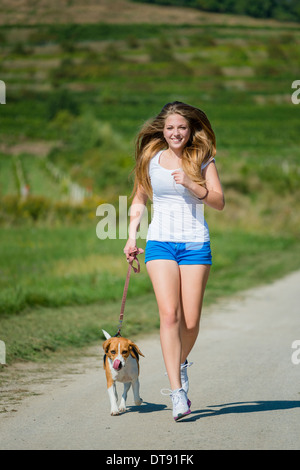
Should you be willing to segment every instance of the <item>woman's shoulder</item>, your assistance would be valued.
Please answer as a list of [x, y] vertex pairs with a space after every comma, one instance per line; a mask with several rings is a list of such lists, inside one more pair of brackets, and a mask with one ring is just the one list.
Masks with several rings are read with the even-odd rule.
[[153, 164], [158, 164], [159, 160], [159, 158], [161, 154], [163, 151], [164, 150], [160, 150], [154, 154], [150, 161], [150, 165]]
[[207, 162], [201, 164], [201, 170], [205, 169], [210, 163], [215, 162], [215, 158], [214, 157], [210, 157], [212, 158], [209, 158]]

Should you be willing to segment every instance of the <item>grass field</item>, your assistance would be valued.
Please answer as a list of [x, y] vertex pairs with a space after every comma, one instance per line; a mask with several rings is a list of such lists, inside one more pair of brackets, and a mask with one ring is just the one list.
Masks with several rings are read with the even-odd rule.
[[[7, 104], [0, 107], [0, 231], [0, 339], [6, 342], [9, 363], [18, 359], [41, 359], [66, 348], [82, 346], [101, 339], [101, 327], [110, 331], [116, 327], [127, 266], [122, 253], [125, 240], [99, 240], [96, 235], [96, 208], [101, 201], [117, 205], [120, 194], [129, 196], [132, 186], [133, 151], [135, 136], [141, 124], [169, 101], [182, 100], [200, 107], [208, 114], [217, 136], [217, 163], [226, 198], [226, 210], [221, 213], [207, 209], [205, 214], [210, 227], [214, 256], [214, 263], [206, 294], [205, 305], [246, 288], [270, 281], [300, 267], [299, 239], [300, 213], [299, 209], [300, 189], [299, 105], [291, 103], [292, 82], [300, 77], [300, 33], [297, 25], [225, 15], [218, 15], [119, 1], [119, 6], [138, 9], [133, 23], [115, 11], [115, 21], [108, 12], [108, 1], [90, 2], [83, 15], [83, 3], [77, 0], [61, 12], [61, 19], [69, 13], [70, 23], [57, 21], [55, 8], [48, 12], [46, 2], [35, 2], [35, 15], [31, 15], [26, 5], [13, 15], [7, 4], [0, 28], [0, 77], [7, 85]], [[131, 278], [124, 334], [138, 334], [158, 327], [158, 318], [151, 286], [143, 265], [142, 273]], [[29, 197], [21, 199], [24, 184], [29, 188]]]
[[[6, 229], [2, 232], [1, 257], [3, 261], [0, 282], [1, 289], [0, 304], [1, 337], [8, 345], [8, 362], [18, 359], [39, 360], [47, 358], [55, 351], [84, 346], [95, 341], [102, 341], [102, 328], [112, 333], [116, 333], [127, 266], [122, 250], [124, 245], [124, 240], [99, 241], [95, 236], [93, 227], [84, 228], [74, 227], [18, 229]], [[294, 237], [279, 237], [227, 230], [220, 232], [212, 230], [213, 266], [205, 297], [205, 306], [245, 289], [271, 281], [299, 267], [300, 245]], [[141, 274], [132, 274], [126, 306], [123, 334], [130, 336], [152, 331], [159, 326], [157, 307], [141, 254]], [[138, 246], [145, 247], [142, 239]]]

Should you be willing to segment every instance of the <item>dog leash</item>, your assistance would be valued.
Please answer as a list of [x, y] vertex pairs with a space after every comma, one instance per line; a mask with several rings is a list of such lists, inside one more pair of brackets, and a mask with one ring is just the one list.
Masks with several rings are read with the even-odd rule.
[[[132, 268], [136, 274], [140, 272], [140, 264], [137, 255], [144, 252], [144, 250], [140, 248], [135, 248], [134, 250], [129, 253], [129, 256], [133, 258], [129, 263], [128, 269], [123, 292], [121, 307], [119, 320], [118, 331], [116, 335], [114, 336], [121, 336], [120, 331], [121, 331], [124, 315], [125, 306], [129, 282]], [[133, 265], [134, 260], [137, 264], [137, 267], [133, 266]]]

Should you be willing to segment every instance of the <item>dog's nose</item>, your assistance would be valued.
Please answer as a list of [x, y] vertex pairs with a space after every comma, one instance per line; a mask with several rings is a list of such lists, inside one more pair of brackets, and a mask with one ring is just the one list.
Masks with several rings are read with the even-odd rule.
[[120, 360], [118, 359], [116, 359], [113, 363], [113, 368], [116, 370], [120, 370], [122, 368], [122, 364]]

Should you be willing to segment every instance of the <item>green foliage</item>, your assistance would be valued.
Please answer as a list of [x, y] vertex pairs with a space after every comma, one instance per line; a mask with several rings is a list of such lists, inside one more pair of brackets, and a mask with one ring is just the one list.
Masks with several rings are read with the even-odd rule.
[[260, 18], [274, 18], [283, 21], [300, 21], [300, 13], [299, 2], [296, 0], [254, 0], [250, 1], [244, 0], [235, 1], [231, 0], [132, 0], [141, 3], [148, 3], [161, 5], [178, 6], [193, 8], [197, 8], [201, 10], [220, 13], [231, 13], [245, 15]]
[[99, 204], [104, 202], [101, 198], [88, 198], [81, 204], [73, 204], [67, 199], [64, 201], [54, 201], [44, 196], [33, 195], [29, 195], [25, 198], [21, 198], [17, 195], [7, 195], [1, 198], [0, 219], [0, 225], [8, 227], [11, 226], [20, 226], [43, 225], [56, 226], [54, 225], [82, 224], [88, 221], [95, 219], [95, 209]]
[[147, 52], [149, 53], [151, 61], [156, 62], [171, 62], [175, 60], [174, 57], [172, 45], [170, 43], [166, 38], [162, 36], [158, 40], [154, 40], [149, 43], [147, 48]]
[[[86, 41], [100, 41], [131, 40], [135, 38], [145, 39], [154, 37], [160, 34], [161, 30], [161, 25], [148, 23], [141, 25], [137, 23], [111, 24], [103, 22], [79, 24], [54, 24], [32, 25], [30, 27], [27, 44], [31, 46], [39, 45], [56, 44], [60, 45], [63, 49], [66, 44], [72, 44], [76, 48], [76, 43]], [[173, 24], [166, 24], [163, 29], [168, 32], [176, 29]], [[5, 37], [5, 30], [10, 27], [5, 24], [0, 30], [3, 29], [3, 34]], [[27, 29], [30, 26], [26, 25]]]
[[[0, 198], [1, 250], [0, 291], [1, 329], [11, 347], [10, 357], [32, 358], [63, 347], [80, 346], [98, 338], [100, 327], [114, 328], [127, 268], [123, 255], [124, 240], [98, 240], [95, 232], [97, 223], [96, 208], [102, 202], [117, 203], [119, 195], [130, 195], [132, 186], [129, 176], [133, 166], [134, 138], [143, 122], [157, 113], [167, 101], [180, 100], [196, 105], [207, 113], [217, 136], [217, 165], [225, 191], [226, 207], [223, 213], [207, 209], [205, 215], [211, 231], [214, 254], [213, 274], [206, 293], [206, 301], [211, 302], [222, 296], [274, 278], [299, 267], [300, 185], [299, 160], [299, 107], [291, 103], [291, 82], [300, 74], [299, 35], [298, 29], [287, 24], [268, 26], [214, 25], [212, 21], [205, 25], [114, 24], [60, 25], [38, 25], [27, 27], [22, 46], [32, 54], [16, 54], [16, 26], [0, 26], [5, 41], [2, 50], [3, 73], [10, 73], [9, 104], [1, 107], [1, 144], [8, 152], [0, 155]], [[158, 325], [150, 280], [144, 271], [130, 285], [127, 331], [139, 332]], [[70, 201], [70, 187], [74, 182], [82, 189], [91, 188], [93, 195], [76, 204]], [[30, 195], [20, 199], [21, 185], [16, 168], [21, 165], [24, 182], [30, 186]]]
[[50, 95], [47, 105], [47, 115], [49, 120], [52, 120], [59, 112], [63, 110], [68, 112], [73, 115], [79, 115], [79, 106], [77, 101], [73, 94], [72, 94], [67, 90], [61, 89], [56, 92]]
[[118, 188], [118, 191], [129, 191], [128, 173], [131, 169], [132, 161], [126, 154], [123, 138], [112, 127], [109, 123], [100, 121], [90, 111], [82, 114], [76, 118], [72, 118], [69, 113], [60, 112], [52, 122], [52, 126], [58, 129], [59, 135], [62, 136], [62, 129], [64, 129], [64, 146], [54, 149], [49, 155], [49, 160], [58, 165], [62, 168], [70, 173], [73, 178], [84, 186], [93, 186], [93, 190], [100, 194], [105, 188], [114, 187]]
[[[290, 183], [291, 174], [279, 176], [281, 166], [280, 155], [283, 150], [288, 164], [294, 165], [299, 156], [298, 148], [289, 152], [290, 145], [297, 140], [298, 110], [287, 98], [290, 91], [289, 75], [300, 73], [299, 34], [295, 29], [286, 27], [240, 29], [236, 26], [210, 26], [142, 25], [68, 25], [50, 25], [43, 29], [39, 25], [32, 27], [25, 45], [53, 43], [61, 44], [64, 37], [71, 37], [75, 47], [61, 56], [60, 50], [54, 54], [59, 57], [45, 73], [50, 83], [55, 84], [48, 92], [41, 93], [35, 90], [23, 90], [22, 86], [10, 95], [11, 106], [2, 107], [2, 134], [12, 141], [16, 138], [16, 118], [24, 139], [53, 141], [53, 147], [46, 159], [21, 158], [32, 196], [44, 196], [57, 202], [68, 197], [70, 180], [115, 203], [119, 194], [131, 194], [132, 180], [129, 176], [133, 167], [134, 138], [142, 122], [158, 112], [167, 101], [178, 99], [195, 104], [207, 111], [217, 135], [218, 165], [227, 151], [230, 157], [222, 167], [222, 178], [227, 189], [246, 196], [245, 203], [251, 212], [258, 184], [262, 185], [261, 200], [267, 206], [270, 191], [274, 193], [274, 201], [278, 200], [277, 192], [283, 187], [287, 198], [297, 186], [298, 173], [294, 172], [295, 181]], [[13, 172], [0, 160], [0, 188], [2, 195], [9, 194], [13, 185], [6, 183]], [[250, 171], [251, 179], [247, 180], [231, 164], [233, 151]], [[47, 169], [47, 162], [54, 164], [66, 176], [57, 182]], [[93, 33], [98, 40], [97, 48], [92, 50], [86, 41], [83, 50], [80, 41], [92, 38]], [[260, 168], [268, 157], [266, 168], [267, 180]], [[32, 55], [31, 63], [35, 60], [38, 68], [41, 55]], [[265, 227], [262, 218], [255, 226]], [[256, 216], [258, 220], [265, 211], [261, 209]], [[44, 216], [37, 216], [37, 220], [45, 220]], [[271, 161], [269, 155], [276, 157]]]
[[[1, 337], [9, 347], [7, 353], [8, 364], [18, 360], [39, 360], [48, 356], [55, 351], [64, 351], [71, 347], [81, 347], [100, 340], [102, 327], [113, 334], [116, 330], [127, 265], [123, 252], [124, 240], [97, 240], [92, 225], [83, 227], [37, 228], [3, 229], [0, 250], [2, 265], [0, 281], [0, 295]], [[252, 234], [237, 230], [218, 231], [212, 230], [214, 263], [205, 296], [205, 306], [234, 293], [273, 280], [277, 277], [299, 267], [299, 244], [294, 238]], [[159, 318], [153, 290], [141, 256], [141, 273], [131, 276], [126, 305], [123, 334], [129, 336], [151, 331], [159, 327]], [[144, 247], [144, 243], [139, 241], [139, 246]]]

